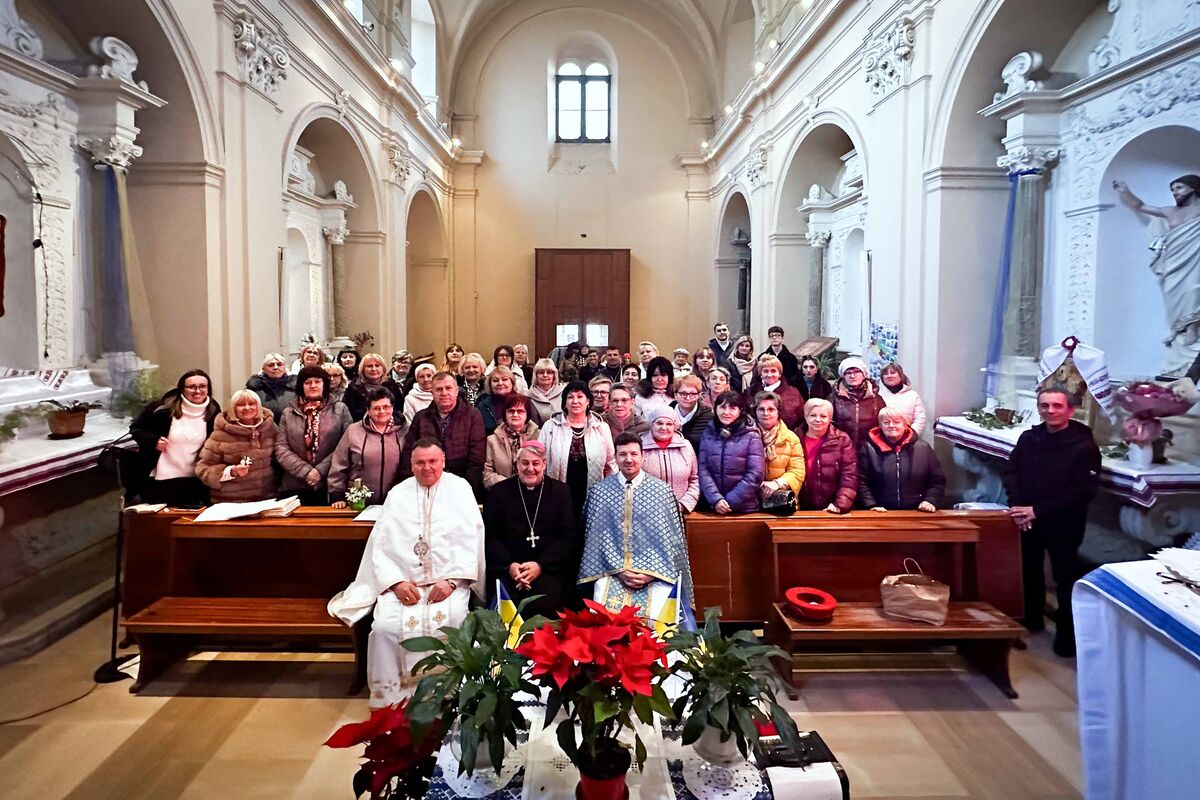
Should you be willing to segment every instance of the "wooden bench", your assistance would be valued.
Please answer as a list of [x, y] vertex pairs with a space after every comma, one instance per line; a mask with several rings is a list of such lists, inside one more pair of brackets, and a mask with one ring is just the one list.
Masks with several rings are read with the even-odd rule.
[[[138, 692], [196, 647], [256, 643], [294, 646], [325, 642], [345, 645], [355, 653], [355, 667], [349, 693], [357, 695], [365, 684], [365, 656], [370, 617], [350, 629], [325, 611], [328, 599], [352, 581], [373, 524], [352, 521], [353, 512], [324, 509], [300, 509], [291, 517], [201, 523], [180, 514], [156, 519], [131, 518], [145, 530], [146, 552], [155, 555], [142, 561], [141, 566], [155, 565], [160, 572], [154, 577], [132, 576], [136, 591], [127, 592], [139, 601], [126, 610], [125, 628], [142, 653], [138, 679], [130, 690]], [[164, 527], [170, 534], [164, 541]]]
[[827, 649], [830, 645], [853, 646], [906, 643], [953, 643], [964, 658], [994, 682], [1008, 698], [1017, 698], [1009, 677], [1008, 658], [1012, 645], [1023, 636], [1024, 628], [986, 602], [963, 601], [950, 603], [948, 615], [944, 626], [887, 617], [877, 603], [857, 602], [839, 604], [831, 620], [824, 623], [809, 622], [793, 616], [785, 610], [786, 604], [775, 602], [767, 626], [767, 639], [788, 653], [788, 659], [778, 661], [779, 672], [787, 684], [789, 697], [796, 700], [795, 655], [805, 650]]
[[197, 597], [167, 596], [160, 599], [126, 620], [126, 629], [138, 645], [141, 657], [138, 678], [130, 690], [136, 693], [162, 674], [169, 666], [187, 655], [200, 640], [217, 639], [222, 641], [333, 642], [348, 643], [355, 652], [355, 668], [349, 689], [349, 695], [357, 695], [365, 685], [367, 636], [370, 626], [369, 618], [351, 628], [327, 614], [325, 598]]

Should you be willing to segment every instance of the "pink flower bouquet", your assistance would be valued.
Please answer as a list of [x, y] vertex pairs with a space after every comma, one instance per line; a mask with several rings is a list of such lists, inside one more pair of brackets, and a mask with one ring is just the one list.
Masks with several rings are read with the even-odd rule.
[[1184, 394], [1178, 387], [1161, 385], [1148, 382], [1131, 382], [1119, 388], [1115, 394], [1116, 403], [1133, 415], [1122, 425], [1122, 438], [1124, 442], [1146, 445], [1161, 437], [1163, 428], [1161, 418], [1184, 414], [1194, 405], [1195, 399]]

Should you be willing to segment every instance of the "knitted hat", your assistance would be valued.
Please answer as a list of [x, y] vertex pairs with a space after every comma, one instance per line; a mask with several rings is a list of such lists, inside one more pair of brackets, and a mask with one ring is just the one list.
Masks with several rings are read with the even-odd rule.
[[644, 421], [651, 427], [656, 420], [662, 417], [668, 417], [678, 423], [678, 417], [674, 409], [659, 404], [655, 404], [646, 416]]
[[414, 376], [418, 374], [423, 370], [428, 370], [435, 373], [437, 372], [436, 366], [428, 362], [424, 362], [416, 367], [414, 371]]
[[858, 369], [866, 375], [870, 373], [866, 363], [861, 357], [855, 356], [850, 356], [845, 359], [839, 364], [838, 369], [839, 377], [844, 377], [845, 373], [850, 369]]

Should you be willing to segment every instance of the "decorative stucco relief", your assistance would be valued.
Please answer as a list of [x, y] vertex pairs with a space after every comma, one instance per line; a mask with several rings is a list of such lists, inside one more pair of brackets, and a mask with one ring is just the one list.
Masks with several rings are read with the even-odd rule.
[[0, 0], [0, 43], [15, 50], [23, 55], [39, 60], [43, 58], [43, 43], [32, 27], [19, 17], [15, 4], [15, 0]]
[[1043, 61], [1043, 55], [1037, 51], [1024, 51], [1014, 56], [1006, 65], [1001, 72], [1001, 76], [1006, 85], [1006, 90], [994, 94], [994, 102], [999, 102], [1007, 98], [1024, 92], [1041, 90], [1044, 86], [1043, 82], [1030, 79], [1031, 74], [1041, 68]]
[[895, 89], [907, 83], [914, 51], [915, 37], [915, 24], [909, 17], [903, 17], [866, 45], [862, 64], [864, 76], [872, 96], [877, 102]]
[[752, 151], [747, 158], [745, 166], [745, 174], [747, 182], [754, 187], [763, 185], [766, 179], [766, 172], [768, 164], [768, 149], [760, 147]]
[[71, 365], [71, 329], [70, 276], [68, 272], [67, 254], [68, 228], [72, 215], [70, 209], [47, 205], [41, 215], [41, 261], [36, 272], [37, 296], [46, 300], [39, 304], [39, 333], [44, 339], [42, 364], [50, 368]]
[[113, 36], [97, 36], [89, 40], [89, 49], [104, 63], [89, 66], [87, 73], [91, 76], [118, 80], [138, 86], [144, 90], [149, 91], [145, 81], [135, 81], [134, 76], [139, 60], [135, 52], [127, 43]]
[[1069, 333], [1087, 341], [1093, 339], [1093, 310], [1095, 290], [1095, 251], [1098, 216], [1092, 212], [1072, 217], [1069, 222], [1068, 237], [1070, 256], [1067, 279], [1067, 299], [1066, 317]]
[[393, 136], [384, 141], [384, 146], [389, 168], [389, 179], [403, 188], [412, 170], [413, 159], [407, 143], [403, 139]]
[[234, 20], [234, 40], [236, 56], [244, 80], [272, 99], [277, 95], [281, 82], [287, 78], [287, 70], [290, 65], [290, 55], [280, 40], [266, 30], [247, 12], [243, 12]]

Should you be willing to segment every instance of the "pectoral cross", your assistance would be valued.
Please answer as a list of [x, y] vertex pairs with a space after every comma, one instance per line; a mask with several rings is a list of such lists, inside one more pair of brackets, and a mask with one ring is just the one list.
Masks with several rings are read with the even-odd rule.
[[531, 547], [536, 547], [539, 538], [531, 527], [527, 541]]

